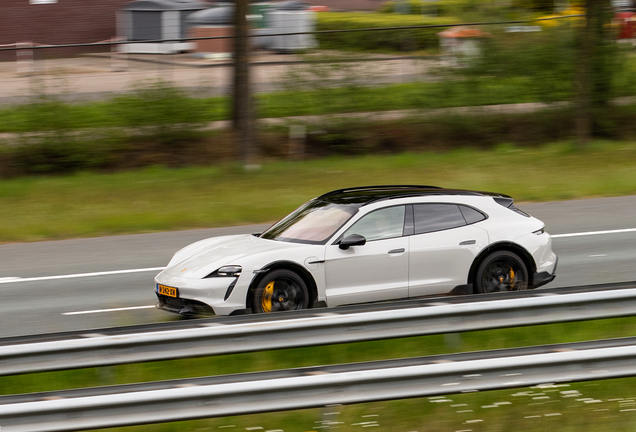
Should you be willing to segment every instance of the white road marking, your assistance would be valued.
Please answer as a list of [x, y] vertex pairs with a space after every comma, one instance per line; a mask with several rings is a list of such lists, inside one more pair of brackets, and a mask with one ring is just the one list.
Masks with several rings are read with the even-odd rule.
[[[123, 274], [144, 272], [157, 271], [162, 271], [165, 267], [154, 267], [152, 268], [147, 268], [120, 270], [99, 272], [50, 276], [25, 278], [15, 277], [6, 277], [0, 278], [0, 284], [22, 282], [27, 282], [51, 280], [74, 278], [89, 277], [109, 275]], [[552, 238], [562, 238], [583, 236], [612, 234], [623, 233], [636, 232], [636, 228], [631, 228], [627, 229], [623, 229], [602, 231], [597, 231], [573, 233], [559, 234], [552, 235]]]
[[[51, 276], [25, 278], [15, 277], [6, 277], [0, 278], [0, 284], [11, 283], [41, 281], [88, 277], [124, 274], [145, 272], [160, 271], [166, 267], [154, 267], [148, 268], [133, 269], [110, 271]], [[552, 235], [552, 238], [562, 238], [584, 236], [636, 232], [636, 228], [625, 229], [574, 233], [560, 234]], [[62, 313], [62, 315], [74, 315], [121, 311], [141, 309], [154, 308], [154, 304], [147, 306], [141, 306], [122, 308], [83, 311], [79, 311]], [[592, 255], [589, 257], [600, 257], [606, 255]]]
[[593, 255], [589, 255], [589, 257], [605, 257], [608, 255], [606, 254], [597, 254]]
[[[150, 268], [145, 268], [109, 271], [88, 273], [61, 275], [55, 276], [33, 277], [29, 278], [11, 277], [6, 277], [0, 278], [0, 284], [8, 283], [27, 282], [63, 279], [100, 276], [122, 274], [156, 271], [158, 271], [165, 269], [165, 267], [154, 267]], [[561, 238], [582, 236], [610, 234], [636, 232], [636, 228], [628, 228], [630, 229], [625, 229], [602, 231], [598, 231], [574, 233], [558, 234], [552, 235], [552, 238]]]
[[584, 232], [576, 233], [560, 234], [552, 235], [552, 238], [562, 238], [571, 237], [584, 236], [597, 235], [614, 234], [621, 233], [636, 232], [636, 228], [631, 228], [629, 229], [622, 229], [614, 230], [600, 231]]
[[99, 310], [78, 311], [72, 312], [67, 312], [61, 314], [63, 315], [72, 315], [91, 314], [96, 313], [111, 312], [124, 311], [142, 309], [155, 308], [155, 305], [150, 305], [146, 306], [140, 306], [120, 308], [105, 309]]
[[162, 271], [165, 267], [155, 267], [151, 268], [134, 269], [110, 271], [87, 273], [63, 275], [38, 277], [24, 278], [14, 277], [0, 278], [0, 284], [7, 283], [26, 282], [39, 281], [87, 277], [122, 274], [157, 271]]

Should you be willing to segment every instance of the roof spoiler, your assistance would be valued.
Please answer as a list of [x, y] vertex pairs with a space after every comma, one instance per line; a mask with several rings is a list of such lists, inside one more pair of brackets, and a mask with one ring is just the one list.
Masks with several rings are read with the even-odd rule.
[[493, 198], [497, 203], [526, 217], [530, 217], [531, 216], [517, 208], [514, 204], [514, 200], [512, 197], [506, 196], [493, 196]]
[[514, 206], [514, 199], [510, 197], [506, 196], [496, 196], [492, 198], [499, 204], [507, 208], [515, 207]]

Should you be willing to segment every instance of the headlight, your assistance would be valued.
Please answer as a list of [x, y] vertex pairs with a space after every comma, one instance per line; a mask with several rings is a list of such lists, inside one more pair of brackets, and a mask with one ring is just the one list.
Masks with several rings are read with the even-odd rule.
[[236, 277], [240, 275], [242, 271], [242, 267], [240, 266], [235, 265], [231, 265], [229, 266], [224, 266], [218, 269], [215, 273], [220, 277]]

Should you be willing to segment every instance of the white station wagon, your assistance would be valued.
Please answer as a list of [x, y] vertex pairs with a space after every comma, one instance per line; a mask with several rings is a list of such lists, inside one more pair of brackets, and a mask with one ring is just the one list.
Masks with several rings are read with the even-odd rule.
[[155, 279], [158, 308], [184, 315], [261, 313], [392, 300], [453, 293], [487, 293], [521, 290], [540, 286], [554, 280], [558, 259], [551, 247], [551, 239], [542, 222], [515, 208], [512, 198], [501, 194], [449, 189], [427, 186], [394, 185], [358, 187], [332, 191], [309, 201], [262, 233], [209, 238], [192, 244], [177, 252], [167, 266]]

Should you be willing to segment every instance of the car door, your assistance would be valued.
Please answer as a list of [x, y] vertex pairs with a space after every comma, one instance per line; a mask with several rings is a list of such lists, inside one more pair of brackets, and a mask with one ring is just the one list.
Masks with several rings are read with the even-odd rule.
[[329, 306], [404, 298], [408, 297], [408, 256], [409, 240], [404, 235], [404, 225], [406, 206], [402, 205], [379, 209], [365, 215], [351, 226], [341, 237], [356, 234], [364, 236], [367, 242], [363, 245], [342, 249], [336, 244], [327, 245], [325, 257], [326, 287], [327, 302]]
[[477, 222], [486, 219], [486, 215], [471, 207], [462, 205], [443, 203], [413, 204], [414, 234], [410, 236], [409, 279], [409, 297], [446, 293], [457, 286], [466, 284], [469, 270], [477, 254], [490, 243], [487, 231], [479, 227]]

